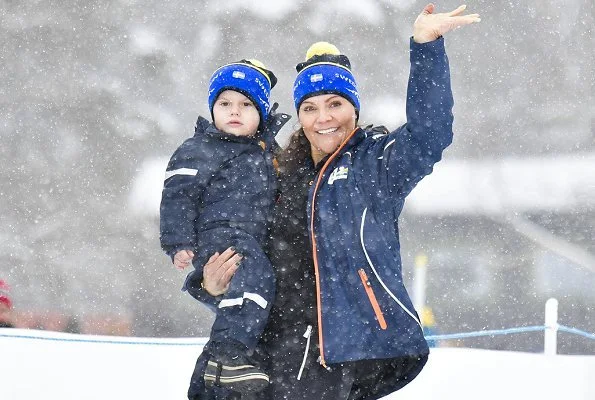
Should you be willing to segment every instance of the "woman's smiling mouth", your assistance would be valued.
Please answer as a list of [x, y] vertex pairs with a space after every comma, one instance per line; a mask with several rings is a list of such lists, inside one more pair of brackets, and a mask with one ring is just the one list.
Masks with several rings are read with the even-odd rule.
[[329, 128], [321, 130], [318, 130], [317, 133], [320, 134], [324, 135], [334, 133], [336, 130], [337, 132], [338, 127], [333, 127], [335, 128]]

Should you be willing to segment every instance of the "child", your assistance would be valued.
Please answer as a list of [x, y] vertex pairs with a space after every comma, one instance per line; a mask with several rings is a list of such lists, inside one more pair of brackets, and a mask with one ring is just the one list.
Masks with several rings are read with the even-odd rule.
[[[257, 60], [242, 60], [216, 69], [210, 81], [208, 101], [213, 123], [201, 117], [197, 121], [194, 136], [183, 143], [173, 154], [167, 168], [161, 202], [160, 231], [161, 246], [177, 267], [184, 268], [190, 260], [196, 269], [187, 276], [183, 289], [199, 300], [216, 308], [216, 317], [211, 332], [210, 339], [197, 363], [205, 363], [204, 384], [207, 388], [217, 386], [242, 393], [256, 392], [266, 387], [269, 378], [250, 357], [263, 330], [274, 298], [275, 283], [272, 266], [262, 249], [266, 238], [276, 192], [276, 174], [273, 155], [274, 137], [289, 118], [286, 114], [274, 114], [276, 106], [270, 107], [270, 91], [277, 81], [276, 76]], [[233, 277], [226, 295], [213, 297], [202, 288], [203, 267], [211, 255], [231, 246], [244, 257]]]

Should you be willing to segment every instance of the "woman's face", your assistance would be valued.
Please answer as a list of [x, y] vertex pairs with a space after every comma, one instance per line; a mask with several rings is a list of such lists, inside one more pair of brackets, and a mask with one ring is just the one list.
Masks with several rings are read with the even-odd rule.
[[355, 129], [356, 123], [356, 114], [354, 106], [345, 98], [335, 94], [325, 94], [311, 97], [303, 101], [299, 108], [299, 120], [303, 128], [305, 134], [310, 143], [312, 152], [312, 156], [315, 162], [319, 161], [327, 155], [333, 153], [341, 144], [350, 133]]

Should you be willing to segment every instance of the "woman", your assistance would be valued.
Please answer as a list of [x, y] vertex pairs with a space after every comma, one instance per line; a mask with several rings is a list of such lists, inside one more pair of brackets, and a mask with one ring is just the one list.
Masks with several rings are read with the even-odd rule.
[[[294, 87], [294, 100], [301, 127], [293, 136], [290, 144], [280, 157], [280, 195], [268, 253], [277, 275], [277, 294], [269, 320], [256, 353], [270, 375], [270, 386], [250, 399], [376, 399], [398, 390], [415, 378], [426, 363], [429, 352], [418, 317], [402, 282], [399, 239], [396, 222], [407, 195], [441, 158], [442, 152], [452, 141], [452, 98], [448, 64], [442, 35], [457, 27], [480, 21], [477, 14], [463, 16], [464, 5], [449, 13], [433, 14], [434, 6], [430, 3], [416, 19], [411, 44], [411, 70], [407, 95], [407, 124], [390, 133], [383, 128], [357, 128], [360, 105], [357, 89], [348, 58], [330, 44], [315, 44], [308, 52], [306, 61], [297, 65], [298, 74]], [[230, 250], [212, 257], [204, 270], [203, 283], [206, 298], [224, 293], [239, 257]], [[200, 371], [195, 371], [189, 394], [190, 398], [240, 398], [233, 394], [200, 392]]]

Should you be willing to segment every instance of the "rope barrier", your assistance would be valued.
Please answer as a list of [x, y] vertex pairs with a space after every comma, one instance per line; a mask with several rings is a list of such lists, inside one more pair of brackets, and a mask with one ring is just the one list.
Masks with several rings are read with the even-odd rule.
[[[510, 329], [493, 330], [475, 331], [471, 332], [450, 334], [436, 335], [428, 335], [424, 337], [428, 340], [437, 340], [460, 339], [485, 336], [495, 336], [520, 333], [543, 331], [550, 328], [543, 326], [530, 326], [531, 327], [508, 328]], [[595, 340], [595, 335], [575, 328], [567, 327], [563, 325], [559, 325], [555, 328], [561, 332], [569, 333]]]
[[95, 343], [100, 344], [131, 345], [143, 345], [166, 346], [204, 346], [207, 342], [209, 338], [204, 338], [190, 339], [186, 338], [180, 339], [171, 339], [173, 338], [154, 340], [113, 340], [101, 338], [71, 338], [50, 337], [38, 335], [30, 335], [8, 334], [0, 332], [0, 338], [26, 339], [46, 341], [68, 342], [75, 343]]
[[[193, 339], [189, 338], [179, 339], [174, 339], [170, 338], [166, 339], [150, 340], [113, 340], [101, 338], [52, 337], [30, 334], [12, 334], [0, 332], [0, 338], [10, 338], [67, 342], [92, 343], [139, 345], [172, 346], [198, 346], [205, 345], [209, 338], [201, 338]], [[494, 330], [485, 330], [459, 333], [436, 335], [427, 335], [426, 340], [442, 340], [461, 339], [486, 336], [496, 336], [521, 333], [545, 331], [549, 327], [543, 326], [531, 326]], [[590, 339], [595, 340], [595, 335], [578, 329], [561, 325], [556, 326], [557, 331], [578, 335]]]
[[524, 327], [496, 330], [490, 330], [474, 331], [470, 332], [449, 334], [437, 335], [430, 335], [424, 336], [428, 340], [438, 340], [459, 339], [475, 337], [488, 336], [495, 336], [511, 334], [517, 333], [534, 332], [539, 331], [543, 331], [547, 328], [544, 326], [532, 326], [528, 327]]
[[557, 329], [559, 331], [578, 335], [583, 336], [590, 339], [595, 340], [595, 334], [590, 333], [574, 328], [568, 327], [561, 325], [559, 325]]

